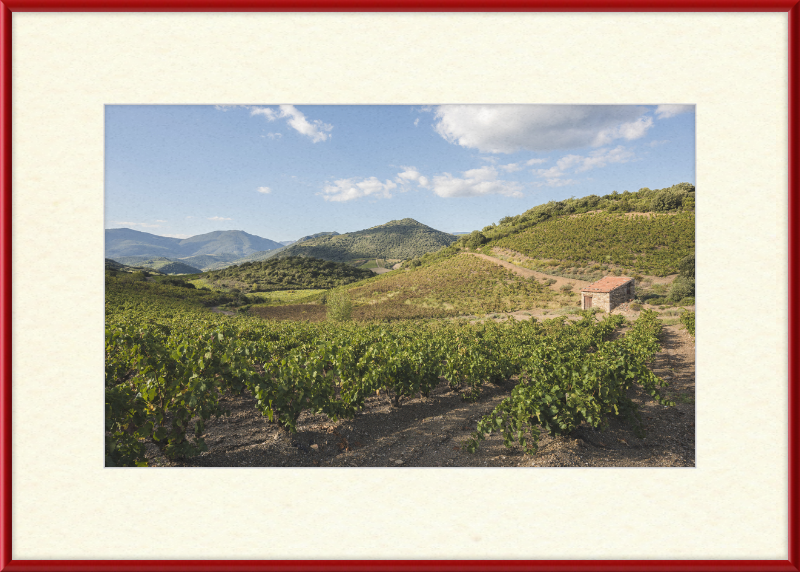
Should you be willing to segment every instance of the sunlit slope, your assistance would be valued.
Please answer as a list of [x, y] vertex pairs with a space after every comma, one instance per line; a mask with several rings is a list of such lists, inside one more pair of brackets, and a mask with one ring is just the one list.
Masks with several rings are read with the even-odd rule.
[[695, 212], [661, 213], [613, 213], [601, 212], [558, 217], [541, 222], [530, 228], [490, 242], [490, 246], [510, 249], [535, 259], [548, 259], [585, 264], [592, 263], [613, 264], [637, 273], [662, 276], [678, 272], [677, 263], [687, 255], [695, 252]]
[[358, 319], [386, 319], [439, 317], [512, 311], [536, 307], [556, 307], [564, 303], [569, 303], [569, 296], [561, 294], [536, 281], [521, 277], [497, 265], [466, 253], [460, 254], [428, 265], [385, 274], [347, 288], [355, 307], [353, 316]]

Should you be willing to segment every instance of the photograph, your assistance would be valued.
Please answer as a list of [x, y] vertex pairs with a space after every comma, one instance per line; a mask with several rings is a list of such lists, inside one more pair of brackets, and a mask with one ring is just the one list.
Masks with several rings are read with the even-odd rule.
[[105, 340], [105, 467], [368, 468], [696, 467], [695, 402], [695, 107], [694, 103], [327, 105], [271, 103], [202, 105], [108, 104], [104, 105]]

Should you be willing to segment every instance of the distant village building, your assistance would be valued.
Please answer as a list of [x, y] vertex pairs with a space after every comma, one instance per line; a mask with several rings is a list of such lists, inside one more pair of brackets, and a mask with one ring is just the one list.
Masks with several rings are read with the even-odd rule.
[[616, 307], [625, 302], [632, 301], [635, 293], [635, 282], [633, 278], [625, 277], [608, 276], [581, 289], [581, 308], [587, 310], [596, 307], [601, 309], [606, 312], [610, 312]]

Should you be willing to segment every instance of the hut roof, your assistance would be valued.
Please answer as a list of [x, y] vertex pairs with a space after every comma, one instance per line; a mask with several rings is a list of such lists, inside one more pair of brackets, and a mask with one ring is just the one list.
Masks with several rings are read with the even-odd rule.
[[581, 292], [598, 292], [607, 293], [633, 280], [633, 278], [622, 276], [618, 277], [614, 276], [606, 276], [600, 280], [589, 285], [581, 289]]

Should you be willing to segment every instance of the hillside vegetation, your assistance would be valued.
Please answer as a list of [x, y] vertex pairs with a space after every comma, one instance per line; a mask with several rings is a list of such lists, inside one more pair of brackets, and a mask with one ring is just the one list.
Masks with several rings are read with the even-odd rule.
[[670, 213], [644, 215], [636, 213], [626, 214], [601, 212], [567, 216], [549, 219], [523, 231], [491, 242], [491, 246], [510, 249], [535, 259], [559, 261], [561, 266], [584, 266], [594, 263], [612, 264], [636, 273], [663, 276], [677, 272], [678, 262], [694, 250], [695, 217], [693, 212]]
[[240, 290], [246, 292], [257, 292], [290, 289], [328, 289], [352, 283], [375, 275], [368, 270], [363, 270], [346, 264], [305, 257], [281, 257], [258, 262], [247, 262], [243, 264], [205, 273], [201, 279], [212, 286]]
[[541, 282], [523, 278], [497, 265], [464, 253], [426, 266], [384, 274], [346, 288], [354, 306], [353, 317], [360, 320], [381, 319], [426, 318], [513, 311], [534, 306], [545, 307], [557, 307], [569, 303], [571, 299], [569, 295], [560, 296]]
[[306, 256], [340, 262], [345, 262], [360, 258], [405, 259], [417, 257], [429, 252], [434, 252], [453, 243], [457, 238], [453, 235], [436, 230], [412, 219], [406, 218], [356, 232], [318, 237], [289, 246], [273, 256]]

